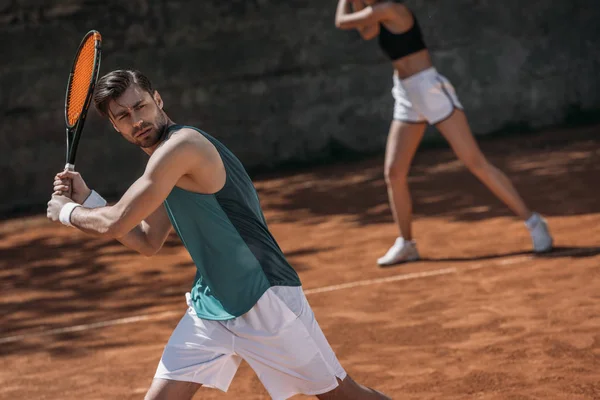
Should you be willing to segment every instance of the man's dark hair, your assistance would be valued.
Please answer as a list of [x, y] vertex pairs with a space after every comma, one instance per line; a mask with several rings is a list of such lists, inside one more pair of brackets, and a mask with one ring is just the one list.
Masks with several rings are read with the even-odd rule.
[[125, 70], [115, 70], [101, 77], [97, 84], [93, 98], [96, 109], [104, 116], [108, 118], [108, 105], [110, 101], [118, 98], [133, 84], [135, 84], [152, 95], [154, 94], [151, 82], [146, 76], [139, 71], [127, 69]]

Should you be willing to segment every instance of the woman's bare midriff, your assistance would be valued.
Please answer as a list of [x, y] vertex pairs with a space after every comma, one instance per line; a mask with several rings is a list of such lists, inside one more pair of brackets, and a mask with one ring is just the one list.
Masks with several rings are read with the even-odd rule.
[[433, 66], [430, 56], [429, 52], [426, 48], [417, 52], [401, 58], [392, 62], [397, 75], [401, 79], [405, 79], [424, 70]]

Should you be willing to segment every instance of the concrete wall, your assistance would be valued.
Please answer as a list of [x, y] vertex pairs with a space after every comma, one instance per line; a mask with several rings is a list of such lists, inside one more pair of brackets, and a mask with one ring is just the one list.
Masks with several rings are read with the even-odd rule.
[[[64, 90], [73, 54], [84, 33], [93, 28], [104, 34], [102, 74], [116, 68], [134, 67], [148, 74], [165, 100], [168, 113], [176, 122], [197, 125], [226, 143], [248, 167], [275, 166], [281, 162], [310, 160], [327, 156], [339, 148], [369, 152], [382, 151], [392, 111], [391, 86], [391, 67], [374, 42], [363, 42], [355, 31], [337, 31], [333, 24], [336, 1], [282, 0], [128, 0], [0, 0], [0, 113], [2, 132], [0, 136], [1, 214], [47, 202], [53, 174], [64, 166]], [[553, 3], [549, 0], [455, 0], [413, 0], [408, 2], [419, 18], [438, 70], [453, 82], [476, 134], [484, 134], [513, 125], [536, 127], [559, 124], [575, 112], [600, 109], [600, 45], [600, 4], [595, 0], [576, 0]], [[104, 193], [119, 195], [143, 169], [146, 156], [118, 136], [94, 111], [90, 113], [78, 154], [77, 166], [91, 186]]]

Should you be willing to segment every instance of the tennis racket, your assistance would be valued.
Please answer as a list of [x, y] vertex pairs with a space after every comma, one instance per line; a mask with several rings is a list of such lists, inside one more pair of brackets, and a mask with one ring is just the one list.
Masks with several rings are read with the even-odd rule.
[[[66, 170], [74, 171], [76, 154], [78, 145], [94, 90], [97, 81], [101, 57], [101, 36], [99, 32], [92, 30], [85, 35], [79, 46], [69, 75], [66, 93], [65, 104], [65, 116], [67, 141], [66, 152]], [[70, 189], [68, 197], [72, 194]]]

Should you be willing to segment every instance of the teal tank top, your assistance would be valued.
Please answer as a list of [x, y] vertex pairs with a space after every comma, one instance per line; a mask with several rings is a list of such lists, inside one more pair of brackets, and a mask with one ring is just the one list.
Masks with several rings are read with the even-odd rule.
[[184, 128], [193, 129], [210, 141], [216, 148], [222, 159], [226, 172], [226, 182], [223, 188], [215, 194], [201, 194], [174, 187], [164, 202], [166, 210], [174, 228], [190, 255], [197, 269], [191, 293], [193, 307], [200, 318], [212, 320], [226, 320], [240, 316], [250, 310], [270, 286], [300, 286], [301, 282], [296, 272], [286, 260], [282, 251], [268, 229], [259, 201], [258, 195], [250, 178], [236, 156], [217, 140], [199, 129], [190, 126], [172, 125], [167, 132], [167, 139], [174, 131]]

